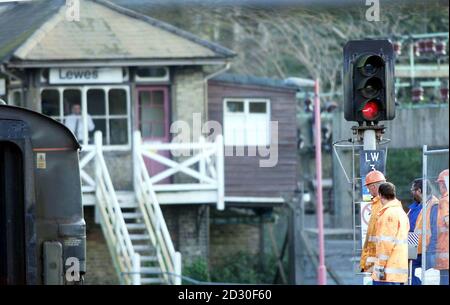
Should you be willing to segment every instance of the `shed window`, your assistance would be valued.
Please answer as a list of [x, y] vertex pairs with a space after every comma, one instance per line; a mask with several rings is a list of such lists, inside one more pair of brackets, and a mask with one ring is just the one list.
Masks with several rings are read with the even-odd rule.
[[270, 100], [254, 99], [225, 99], [224, 112], [224, 135], [225, 145], [234, 146], [247, 146], [270, 145]]
[[103, 87], [97, 86], [90, 87], [84, 86], [75, 88], [66, 87], [46, 88], [41, 91], [41, 101], [42, 113], [51, 117], [65, 124], [77, 137], [81, 144], [88, 145], [93, 143], [93, 133], [98, 130], [102, 131], [104, 145], [129, 145], [129, 134], [130, 130], [129, 111], [129, 100], [128, 87], [106, 86]]

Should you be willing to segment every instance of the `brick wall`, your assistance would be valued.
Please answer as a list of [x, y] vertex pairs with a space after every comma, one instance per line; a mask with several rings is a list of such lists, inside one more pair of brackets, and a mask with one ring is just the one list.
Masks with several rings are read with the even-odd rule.
[[205, 205], [185, 205], [181, 206], [163, 206], [162, 209], [164, 216], [176, 250], [181, 252], [183, 264], [184, 266], [189, 264], [197, 258], [201, 257], [208, 260], [209, 254], [209, 211], [210, 207]]
[[202, 116], [202, 121], [204, 120], [205, 90], [203, 79], [204, 75], [201, 67], [191, 67], [189, 68], [183, 68], [177, 69], [174, 75], [174, 83], [172, 87], [172, 121], [182, 120], [188, 123], [192, 129], [192, 113], [200, 113]]
[[250, 254], [254, 254], [257, 260], [256, 255], [259, 255], [260, 243], [260, 232], [259, 225], [251, 224], [210, 224], [210, 264], [213, 268], [216, 265], [220, 265], [221, 261], [228, 256], [242, 252]]
[[[200, 118], [200, 122], [204, 123], [205, 113], [204, 115], [205, 107], [205, 89], [203, 80], [204, 76], [201, 67], [191, 67], [187, 68], [179, 68], [175, 70], [174, 77], [174, 82], [172, 86], [172, 122], [179, 121], [187, 123], [190, 129], [189, 141], [197, 142], [201, 131], [201, 124], [194, 125], [193, 114]], [[183, 174], [176, 174], [173, 178], [173, 182], [178, 183], [195, 183], [196, 181], [190, 176]], [[177, 162], [181, 162], [188, 157], [173, 157]], [[171, 134], [172, 137], [181, 136], [177, 134]]]
[[119, 284], [119, 280], [115, 271], [111, 257], [100, 226], [94, 222], [94, 207], [84, 207], [84, 215], [87, 226], [86, 228], [87, 234], [87, 272], [85, 278], [85, 284], [89, 285], [106, 284]]
[[[108, 168], [109, 173], [114, 186], [115, 190], [132, 190], [133, 186], [133, 174], [132, 151], [105, 151], [104, 154], [105, 162]], [[85, 172], [93, 179], [95, 180], [95, 157], [84, 168]], [[86, 153], [82, 152], [80, 156], [80, 161]]]

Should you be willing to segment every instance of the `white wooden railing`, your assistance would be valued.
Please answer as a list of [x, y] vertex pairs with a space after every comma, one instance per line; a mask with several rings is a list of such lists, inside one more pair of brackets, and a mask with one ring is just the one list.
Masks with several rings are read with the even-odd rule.
[[99, 212], [101, 225], [109, 250], [112, 255], [113, 262], [120, 279], [121, 284], [129, 284], [140, 285], [140, 255], [134, 251], [130, 237], [116, 195], [103, 155], [102, 146], [102, 135], [100, 131], [96, 131], [94, 136], [95, 140], [95, 189], [97, 205]]
[[80, 173], [82, 184], [82, 191], [83, 193], [94, 192], [96, 188], [95, 176], [94, 178], [89, 175], [85, 170], [87, 164], [94, 160], [96, 155], [96, 147], [94, 146], [88, 146], [82, 148], [83, 155], [80, 161]]
[[[175, 250], [158, 199], [156, 192], [174, 192], [205, 191], [213, 193], [219, 210], [224, 210], [224, 153], [223, 138], [219, 135], [214, 143], [206, 142], [203, 137], [196, 143], [161, 143], [143, 144], [139, 130], [134, 132], [133, 143], [134, 191], [143, 220], [152, 245], [155, 249], [162, 276], [167, 284], [181, 284], [182, 272], [181, 254]], [[101, 131], [97, 131], [94, 135], [95, 145], [86, 148], [80, 163], [83, 192], [95, 192], [96, 198], [96, 205], [102, 229], [117, 272], [122, 284], [141, 284], [141, 274], [140, 255], [134, 250], [103, 154], [102, 137]], [[197, 180], [197, 183], [186, 183], [160, 184], [163, 180], [178, 173], [183, 173]], [[194, 155], [178, 162], [156, 153], [156, 151], [189, 151]], [[167, 166], [165, 170], [151, 177], [147, 169], [144, 157]], [[84, 169], [90, 161], [94, 162], [95, 176], [91, 177]], [[190, 168], [198, 162], [198, 169]]]
[[[141, 140], [139, 131], [135, 131], [134, 141], [135, 140], [134, 153], [163, 165], [167, 168], [159, 173], [149, 177], [149, 181], [152, 185], [154, 192], [200, 191], [213, 191], [217, 193], [216, 199], [217, 209], [224, 210], [224, 150], [223, 137], [219, 134], [214, 142], [206, 142], [202, 136], [197, 143], [141, 143], [136, 148], [136, 143], [137, 139]], [[194, 183], [176, 183], [166, 184], [160, 183], [165, 179], [180, 173], [185, 174], [198, 181]], [[178, 162], [167, 157], [157, 153], [157, 151], [185, 152], [189, 152], [190, 155], [182, 161]], [[198, 162], [198, 169], [190, 168]]]
[[148, 234], [154, 247], [156, 248], [158, 261], [165, 280], [169, 283], [177, 285], [181, 284], [182, 265], [181, 260], [181, 254], [175, 250], [174, 246], [159, 204], [152, 181], [147, 170], [143, 157], [141, 153], [142, 149], [142, 142], [140, 132], [136, 131], [134, 134], [134, 154], [133, 158], [134, 168], [134, 182], [135, 192]]

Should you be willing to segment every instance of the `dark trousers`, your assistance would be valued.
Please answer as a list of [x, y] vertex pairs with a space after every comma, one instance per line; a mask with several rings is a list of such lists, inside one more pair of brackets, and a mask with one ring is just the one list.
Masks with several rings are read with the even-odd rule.
[[440, 285], [449, 285], [449, 271], [448, 269], [446, 270], [440, 270]]
[[420, 253], [415, 260], [412, 260], [412, 268], [411, 272], [412, 276], [411, 285], [421, 285], [421, 280], [417, 277], [415, 275], [415, 271], [416, 269], [421, 267], [421, 264], [422, 256]]

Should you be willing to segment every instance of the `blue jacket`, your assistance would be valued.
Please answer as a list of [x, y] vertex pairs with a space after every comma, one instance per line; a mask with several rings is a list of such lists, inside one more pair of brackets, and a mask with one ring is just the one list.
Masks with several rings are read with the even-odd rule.
[[410, 211], [409, 209], [408, 215], [410, 226], [409, 232], [414, 232], [415, 227], [417, 218], [420, 213], [422, 209], [422, 205], [421, 203], [413, 202], [409, 207]]

